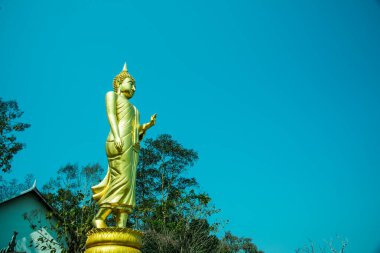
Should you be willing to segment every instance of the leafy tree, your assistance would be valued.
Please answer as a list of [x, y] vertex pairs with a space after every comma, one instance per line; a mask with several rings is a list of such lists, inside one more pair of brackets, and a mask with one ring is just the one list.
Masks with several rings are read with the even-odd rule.
[[11, 163], [14, 156], [16, 154], [25, 147], [25, 144], [18, 142], [15, 133], [24, 131], [25, 129], [30, 127], [30, 124], [20, 122], [16, 121], [24, 114], [20, 110], [16, 101], [4, 101], [0, 97], [0, 167], [3, 172], [8, 172], [11, 168]]
[[135, 222], [137, 227], [151, 220], [152, 217], [159, 215], [160, 221], [164, 223], [171, 222], [170, 218], [174, 218], [172, 213], [177, 213], [176, 207], [180, 207], [180, 201], [184, 202], [185, 198], [189, 197], [188, 192], [198, 185], [194, 178], [186, 178], [181, 175], [198, 159], [197, 153], [193, 150], [184, 148], [178, 142], [174, 141], [170, 135], [165, 134], [157, 137], [157, 139], [147, 139], [145, 142], [145, 147], [141, 149], [141, 156], [137, 173], [137, 183], [136, 195], [137, 207], [136, 214], [142, 215], [146, 218], [141, 220], [137, 215]]
[[[194, 150], [185, 148], [169, 135], [159, 135], [156, 139], [147, 139], [142, 147], [137, 171], [136, 192], [136, 210], [131, 216], [129, 222], [132, 227], [144, 231], [143, 246], [142, 252], [169, 253], [228, 253], [237, 252], [229, 248], [233, 243], [227, 244], [225, 239], [220, 240], [215, 235], [219, 228], [219, 223], [210, 223], [209, 218], [219, 211], [211, 203], [211, 199], [207, 193], [201, 192], [195, 178], [184, 176], [199, 157]], [[98, 183], [104, 175], [103, 170], [99, 165], [86, 166], [80, 169], [77, 165], [69, 164], [59, 170], [57, 176], [43, 187], [43, 192], [49, 203], [57, 210], [57, 214], [61, 218], [53, 228], [56, 232], [59, 240], [67, 242], [66, 252], [81, 252], [84, 248], [87, 232], [92, 228], [91, 221], [95, 214], [97, 207], [91, 197], [90, 187]], [[231, 241], [238, 241], [238, 248], [244, 252], [258, 253], [254, 244], [247, 238], [237, 238], [233, 237]], [[42, 238], [41, 242], [47, 241]]]
[[227, 231], [221, 241], [221, 245], [222, 244], [220, 253], [236, 253], [240, 252], [249, 253], [263, 253], [263, 251], [258, 251], [257, 246], [252, 243], [252, 239], [250, 238], [246, 238], [242, 237], [240, 238], [232, 234], [231, 232]]
[[[59, 169], [56, 178], [51, 178], [48, 183], [43, 186], [42, 191], [47, 201], [56, 211], [55, 215], [58, 219], [57, 223], [51, 223], [47, 230], [55, 231], [60, 248], [65, 252], [76, 253], [83, 252], [85, 246], [86, 236], [87, 232], [92, 228], [91, 222], [97, 210], [97, 206], [92, 199], [91, 187], [99, 182], [103, 173], [103, 168], [98, 164], [84, 166], [80, 168], [77, 164], [69, 164]], [[49, 242], [47, 238], [42, 235], [37, 240], [37, 245], [42, 249], [42, 245], [51, 252], [55, 251], [54, 242]], [[36, 218], [36, 214], [30, 214], [25, 217], [33, 228], [41, 229]], [[52, 218], [53, 214], [49, 214], [47, 218]]]
[[220, 241], [216, 236], [210, 233], [211, 229], [207, 220], [194, 220], [189, 224], [185, 225], [184, 223], [180, 223], [176, 228], [164, 227], [145, 230], [144, 241], [142, 252], [154, 252], [187, 253], [216, 253], [220, 252]]
[[[215, 236], [220, 224], [216, 223], [210, 224], [208, 221], [210, 217], [220, 211], [211, 204], [211, 199], [207, 193], [200, 192], [198, 183], [196, 179], [183, 176], [198, 159], [198, 155], [194, 150], [185, 148], [169, 135], [165, 134], [159, 136], [155, 139], [147, 139], [144, 146], [141, 150], [141, 156], [137, 174], [137, 207], [132, 220], [135, 227], [145, 231], [143, 252], [202, 253], [222, 252], [223, 247], [227, 249], [226, 245]], [[243, 241], [239, 245], [240, 249], [254, 253], [258, 252], [255, 245], [247, 238], [239, 239]], [[239, 252], [237, 251], [223, 251], [227, 252]]]

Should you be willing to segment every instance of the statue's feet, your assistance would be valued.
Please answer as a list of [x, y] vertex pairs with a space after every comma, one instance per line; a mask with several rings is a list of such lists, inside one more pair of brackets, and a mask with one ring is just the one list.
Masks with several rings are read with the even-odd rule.
[[106, 228], [108, 227], [104, 220], [98, 219], [93, 219], [92, 223], [95, 228]]
[[122, 213], [118, 213], [116, 217], [116, 226], [120, 228], [125, 228], [127, 223], [128, 217], [128, 213], [124, 212], [120, 212]]

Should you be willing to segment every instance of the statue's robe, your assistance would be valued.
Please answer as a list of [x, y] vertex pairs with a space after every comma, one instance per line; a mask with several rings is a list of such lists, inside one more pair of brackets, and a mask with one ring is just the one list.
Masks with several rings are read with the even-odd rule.
[[114, 143], [114, 137], [111, 130], [108, 136], [106, 143], [106, 152], [108, 159], [108, 170], [104, 179], [97, 185], [92, 187], [93, 195], [93, 199], [98, 203], [101, 208], [110, 208], [118, 211], [130, 213], [135, 206], [135, 192], [136, 170], [138, 160], [139, 144], [139, 126], [139, 111], [123, 96], [118, 95], [116, 101], [116, 111], [119, 133], [123, 143], [123, 147], [121, 151], [117, 150]]

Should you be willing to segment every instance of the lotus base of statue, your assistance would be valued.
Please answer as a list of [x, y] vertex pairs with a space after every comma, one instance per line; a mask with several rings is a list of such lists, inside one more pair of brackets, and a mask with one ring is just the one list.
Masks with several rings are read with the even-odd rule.
[[142, 241], [143, 233], [139, 231], [128, 228], [94, 228], [88, 232], [87, 236], [86, 247], [85, 253], [141, 253]]

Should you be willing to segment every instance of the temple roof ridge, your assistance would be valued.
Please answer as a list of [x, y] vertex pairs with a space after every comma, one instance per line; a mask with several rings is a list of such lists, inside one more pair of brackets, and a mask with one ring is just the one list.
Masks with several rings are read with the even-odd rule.
[[20, 193], [19, 195], [22, 195], [29, 192], [33, 190], [37, 190], [36, 185], [36, 180], [35, 178], [33, 185], [28, 189], [21, 192]]

